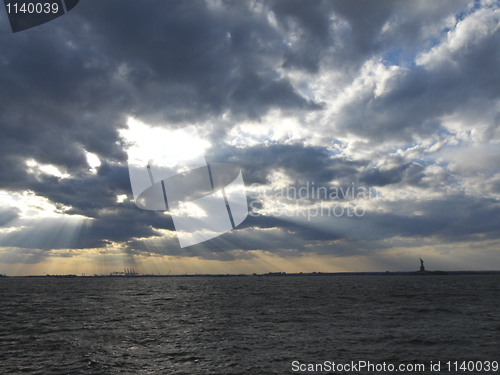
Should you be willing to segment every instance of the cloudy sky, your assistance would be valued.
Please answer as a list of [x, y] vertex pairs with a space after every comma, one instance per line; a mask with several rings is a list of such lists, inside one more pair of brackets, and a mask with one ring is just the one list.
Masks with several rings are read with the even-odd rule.
[[[53, 273], [98, 274], [130, 268], [142, 273], [219, 273], [417, 270], [420, 256], [430, 270], [500, 270], [500, 3], [496, 1], [179, 1], [82, 0], [70, 13], [46, 24], [13, 35], [4, 9], [0, 15], [0, 273], [19, 275]], [[128, 150], [134, 147], [134, 125], [169, 132], [195, 124], [207, 163], [231, 163], [240, 166], [247, 190], [250, 215], [236, 229], [198, 245], [181, 248], [169, 212], [142, 210], [135, 205], [128, 170]]]

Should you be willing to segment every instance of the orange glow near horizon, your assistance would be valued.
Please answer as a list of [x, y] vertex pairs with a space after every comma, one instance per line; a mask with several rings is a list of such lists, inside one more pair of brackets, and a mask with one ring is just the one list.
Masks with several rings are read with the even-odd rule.
[[[474, 270], [492, 270], [500, 268], [497, 243], [492, 243], [489, 250], [483, 249], [480, 261], [474, 248], [465, 245], [439, 248], [434, 247], [400, 248], [377, 254], [339, 257], [328, 255], [305, 254], [301, 256], [279, 256], [266, 251], [257, 250], [244, 252], [246, 259], [237, 259], [225, 261], [203, 259], [199, 257], [171, 256], [146, 253], [132, 256], [123, 252], [121, 248], [80, 250], [62, 250], [52, 251], [41, 261], [33, 264], [13, 263], [0, 263], [0, 273], [12, 276], [45, 275], [43, 274], [107, 275], [112, 272], [133, 269], [140, 274], [180, 275], [187, 274], [244, 274], [276, 272], [298, 273], [303, 272], [355, 272], [412, 271], [417, 270], [419, 265], [418, 258], [422, 257], [428, 270], [470, 270], [472, 262], [481, 265]], [[2, 248], [0, 252], [2, 259], [9, 259], [5, 252], [13, 252], [17, 250]], [[242, 250], [228, 252], [236, 258], [244, 253]]]

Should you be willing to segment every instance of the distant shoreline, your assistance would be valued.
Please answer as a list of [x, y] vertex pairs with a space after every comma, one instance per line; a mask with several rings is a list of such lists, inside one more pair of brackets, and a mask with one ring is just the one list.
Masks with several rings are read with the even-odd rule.
[[315, 276], [313, 277], [326, 276], [440, 276], [444, 275], [447, 276], [460, 275], [464, 276], [469, 275], [500, 275], [500, 271], [418, 271], [394, 272], [387, 271], [383, 272], [326, 272], [296, 273], [272, 272], [261, 274], [193, 274], [171, 275], [138, 274], [128, 275], [82, 275], [80, 276], [72, 274], [62, 275], [40, 275], [12, 276], [0, 275], [0, 279], [13, 278], [101, 278], [132, 278], [155, 277], [288, 277], [294, 277]]

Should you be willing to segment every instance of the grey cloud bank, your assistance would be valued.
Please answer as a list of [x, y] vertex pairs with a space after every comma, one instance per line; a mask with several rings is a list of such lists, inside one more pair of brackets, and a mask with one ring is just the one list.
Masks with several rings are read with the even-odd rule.
[[[445, 246], [461, 244], [469, 248], [467, 258], [498, 248], [500, 208], [500, 171], [498, 165], [500, 130], [500, 7], [496, 1], [335, 2], [331, 1], [189, 1], [150, 2], [86, 0], [63, 17], [24, 32], [9, 34], [7, 15], [0, 14], [0, 192], [0, 245], [16, 257], [0, 256], [0, 263], [35, 263], [56, 255], [57, 248], [73, 250], [119, 248], [128, 256], [156, 254], [219, 260], [250, 259], [255, 249], [290, 258], [311, 254], [341, 257], [403, 252], [435, 245], [437, 257]], [[152, 126], [174, 129], [196, 124], [200, 135], [211, 144], [204, 154], [208, 163], [231, 163], [240, 166], [246, 185], [255, 184], [275, 190], [312, 181], [318, 186], [376, 186], [380, 197], [369, 204], [363, 217], [318, 217], [307, 223], [296, 218], [248, 217], [242, 225], [219, 238], [180, 250], [169, 213], [143, 211], [134, 206], [127, 167], [127, 151], [131, 146], [120, 134], [131, 117]], [[92, 166], [90, 154], [98, 157], [100, 165]], [[272, 197], [263, 205], [279, 203]]]

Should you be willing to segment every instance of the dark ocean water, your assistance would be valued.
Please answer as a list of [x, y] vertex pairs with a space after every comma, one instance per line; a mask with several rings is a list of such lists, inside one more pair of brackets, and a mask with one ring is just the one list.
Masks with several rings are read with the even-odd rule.
[[309, 363], [365, 361], [394, 363], [425, 363], [441, 361], [500, 360], [500, 276], [375, 276], [255, 277], [198, 278], [86, 278], [66, 279], [44, 278], [0, 278], [0, 374], [7, 374], [246, 374], [292, 374], [292, 362]]

